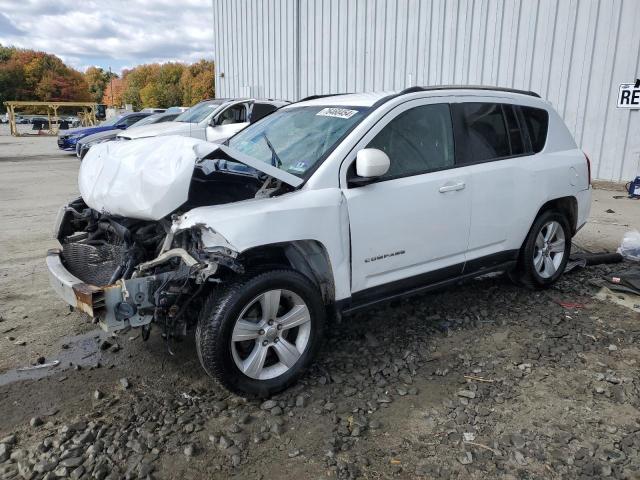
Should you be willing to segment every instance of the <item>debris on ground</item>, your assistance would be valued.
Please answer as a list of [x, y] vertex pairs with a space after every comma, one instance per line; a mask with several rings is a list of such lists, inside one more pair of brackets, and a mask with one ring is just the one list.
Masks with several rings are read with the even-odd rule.
[[[594, 297], [602, 280], [624, 272], [616, 266], [605, 264], [574, 271], [549, 291], [529, 291], [514, 286], [499, 276], [381, 307], [347, 318], [326, 338], [326, 351], [297, 385], [267, 400], [237, 398], [213, 384], [199, 369], [195, 353], [186, 344], [169, 360], [160, 357], [162, 338], [152, 336], [148, 344], [123, 342], [120, 355], [106, 355], [102, 370], [64, 370], [69, 379], [61, 385], [54, 378], [0, 387], [0, 408], [6, 420], [0, 426], [0, 478], [254, 478], [332, 478], [338, 480], [362, 478], [585, 478], [632, 478], [640, 469], [640, 359], [637, 349], [640, 327], [635, 313]], [[38, 408], [44, 397], [30, 398], [29, 392], [46, 392], [60, 410], [56, 417], [47, 417]], [[7, 412], [18, 395], [26, 403], [23, 421], [8, 427]], [[37, 428], [29, 424], [35, 415], [45, 422]], [[132, 389], [129, 379], [145, 378]], [[378, 346], [372, 349], [367, 331]], [[72, 388], [73, 400], [63, 399]]]
[[[61, 362], [59, 360], [55, 360], [47, 363], [44, 362], [44, 357], [40, 357], [37, 361], [36, 364], [31, 366], [27, 367], [18, 368], [17, 371], [27, 371], [39, 369], [50, 368], [58, 366]], [[42, 362], [39, 361], [42, 360]]]
[[640, 234], [637, 230], [633, 230], [625, 233], [623, 239], [619, 248], [618, 249], [618, 253], [622, 255], [625, 259], [636, 262], [640, 261]]

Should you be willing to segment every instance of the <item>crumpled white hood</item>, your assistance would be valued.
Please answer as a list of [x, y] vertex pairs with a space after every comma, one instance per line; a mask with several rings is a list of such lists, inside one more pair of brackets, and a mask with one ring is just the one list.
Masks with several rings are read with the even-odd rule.
[[146, 220], [159, 220], [172, 212], [187, 200], [192, 176], [197, 155], [193, 147], [206, 142], [192, 138], [176, 136], [162, 136], [128, 141], [116, 141], [94, 145], [82, 161], [79, 173], [79, 190], [86, 204], [95, 210], [114, 215]]

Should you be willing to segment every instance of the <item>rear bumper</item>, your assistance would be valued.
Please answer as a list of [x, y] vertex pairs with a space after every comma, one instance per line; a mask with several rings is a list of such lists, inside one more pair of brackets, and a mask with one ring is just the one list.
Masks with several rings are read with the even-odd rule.
[[577, 192], [576, 197], [578, 209], [578, 217], [576, 223], [576, 232], [585, 225], [589, 216], [591, 208], [592, 196], [592, 186], [588, 187], [590, 188]]
[[104, 307], [104, 289], [87, 284], [70, 273], [62, 263], [59, 251], [54, 249], [47, 252], [46, 262], [49, 275], [49, 280], [52, 288], [67, 304], [87, 314], [92, 317], [96, 317], [96, 311]]

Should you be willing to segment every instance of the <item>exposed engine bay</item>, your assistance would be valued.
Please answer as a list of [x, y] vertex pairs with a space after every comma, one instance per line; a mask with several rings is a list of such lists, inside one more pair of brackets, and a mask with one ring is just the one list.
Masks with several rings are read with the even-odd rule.
[[[293, 190], [292, 186], [230, 157], [223, 152], [217, 151], [210, 157], [191, 159], [191, 176], [185, 201], [161, 218], [151, 220], [142, 213], [136, 218], [114, 214], [101, 203], [102, 211], [92, 208], [84, 198], [78, 198], [61, 209], [57, 223], [57, 238], [62, 247], [58, 254], [63, 266], [85, 285], [73, 287], [79, 302], [86, 297], [84, 309], [108, 332], [130, 327], [143, 327], [143, 338], [148, 338], [151, 321], [163, 327], [166, 338], [183, 333], [194, 323], [208, 284], [224, 281], [225, 276], [244, 272], [244, 265], [237, 260], [237, 253], [226, 246], [224, 241], [203, 243], [203, 235], [215, 238], [216, 234], [208, 226], [199, 224], [185, 229], [176, 228], [176, 218], [195, 208], [276, 196]], [[149, 203], [148, 212], [157, 212], [156, 206], [164, 203], [162, 208], [167, 208], [166, 196], [159, 196], [156, 203]], [[118, 189], [122, 171], [109, 173], [113, 188]], [[83, 168], [91, 168], [92, 157], [87, 155]], [[87, 175], [104, 175], [106, 171], [93, 169]], [[94, 201], [99, 196], [88, 194], [88, 198]], [[131, 202], [136, 192], [128, 192]], [[82, 170], [79, 184], [82, 192]], [[152, 171], [158, 172], [157, 162]], [[164, 182], [172, 180], [165, 175]], [[124, 205], [131, 210], [136, 207]]]

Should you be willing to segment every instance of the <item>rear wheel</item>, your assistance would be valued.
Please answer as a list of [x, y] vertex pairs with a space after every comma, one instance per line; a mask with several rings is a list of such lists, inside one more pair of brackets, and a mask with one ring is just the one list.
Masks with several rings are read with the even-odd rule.
[[568, 220], [563, 214], [553, 211], [545, 211], [535, 221], [529, 233], [521, 250], [516, 271], [511, 274], [520, 283], [531, 288], [546, 288], [555, 283], [562, 274], [569, 258], [571, 246], [571, 231]]
[[225, 288], [213, 292], [202, 310], [196, 333], [196, 344], [201, 363], [206, 372], [227, 388], [241, 395], [265, 397], [285, 389], [298, 379], [313, 359], [319, 347], [324, 330], [325, 310], [320, 293], [315, 285], [300, 273], [289, 269], [278, 269], [239, 279]]

